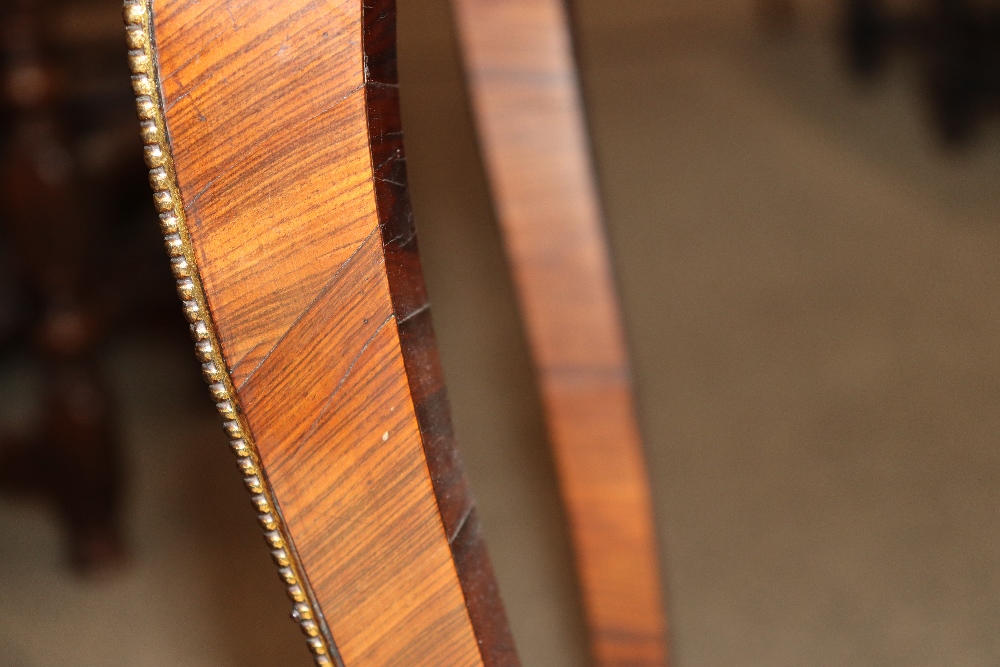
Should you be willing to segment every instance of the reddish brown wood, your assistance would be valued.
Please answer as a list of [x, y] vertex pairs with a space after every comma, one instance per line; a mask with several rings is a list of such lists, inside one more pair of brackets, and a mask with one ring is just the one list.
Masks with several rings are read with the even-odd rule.
[[601, 213], [589, 153], [563, 0], [454, 0], [462, 46], [486, 166], [537, 369], [562, 492], [568, 514], [594, 659], [601, 665], [663, 665], [666, 661], [665, 621], [662, 606], [658, 558], [640, 438], [634, 414], [630, 372], [602, 225]]
[[395, 312], [403, 359], [433, 486], [468, 608], [486, 665], [518, 665], [517, 655], [456, 444], [445, 385], [422, 274], [415, 227], [407, 186], [406, 162], [399, 107], [395, 0], [368, 0], [363, 7], [366, 98], [369, 137], [375, 189], [387, 276]]
[[219, 1], [157, 0], [154, 27], [170, 144], [200, 276], [238, 399], [305, 574], [342, 661], [345, 665], [517, 665], [517, 661], [454, 443], [407, 198], [395, 76], [393, 2], [349, 0], [271, 0]]

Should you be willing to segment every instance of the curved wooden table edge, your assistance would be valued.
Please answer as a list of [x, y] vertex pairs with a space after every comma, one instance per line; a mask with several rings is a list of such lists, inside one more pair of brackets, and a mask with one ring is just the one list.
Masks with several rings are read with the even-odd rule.
[[[173, 162], [158, 71], [153, 22], [152, 0], [126, 0], [124, 10], [129, 58], [150, 181], [185, 318], [189, 321], [203, 372], [229, 438], [280, 575], [293, 602], [293, 615], [306, 637], [317, 665], [344, 664], [286, 525], [239, 402], [237, 389], [229, 372], [203, 286]], [[519, 663], [473, 505], [449, 436], [434, 451], [430, 429], [444, 429], [450, 437], [450, 416], [444, 391], [429, 400], [418, 420], [437, 501], [472, 625], [478, 637], [478, 650], [485, 665], [516, 667]], [[363, 5], [366, 78], [373, 71], [369, 66], [382, 64], [365, 83], [369, 124], [379, 126], [372, 134], [372, 172], [392, 166], [391, 160], [381, 160], [375, 154], [381, 148], [402, 152], [395, 81], [395, 24], [385, 25], [387, 6], [395, 18], [391, 0]], [[416, 264], [399, 261], [393, 298], [401, 337], [408, 327], [421, 348], [430, 348], [432, 356], [404, 353], [404, 365], [430, 362], [435, 379], [441, 381], [427, 306], [411, 302], [424, 294], [418, 259]], [[402, 233], [412, 221], [405, 193], [405, 166], [391, 178], [375, 179], [384, 253], [395, 252], [416, 254], [415, 235]], [[413, 374], [408, 367], [407, 380], [413, 387]], [[401, 317], [397, 309], [409, 307], [410, 311]], [[400, 185], [403, 196], [391, 190]]]
[[[626, 357], [597, 367], [561, 364], [558, 356], [547, 355], [546, 320], [538, 309], [552, 298], [533, 274], [531, 239], [524, 240], [510, 211], [519, 201], [502, 174], [511, 164], [495, 131], [497, 106], [473, 63], [470, 80], [492, 182], [539, 373], [563, 493], [568, 509], [593, 649], [599, 664], [662, 664], [665, 660], [664, 626], [648, 492], [634, 418]], [[378, 0], [361, 5], [360, 43], [364, 62], [363, 94], [370, 180], [376, 203], [380, 247], [401, 360], [437, 511], [483, 665], [517, 665], [517, 658], [467, 485], [454, 446], [449, 410], [424, 291], [407, 193], [396, 80], [394, 1]], [[170, 145], [153, 28], [152, 0], [125, 1], [129, 56], [151, 183], [184, 312], [191, 325], [197, 352], [280, 572], [294, 605], [293, 612], [319, 665], [345, 664], [280, 508], [245, 411], [235, 379], [204, 288]], [[564, 267], [566, 275], [597, 275], [596, 299], [609, 308], [610, 319], [596, 323], [624, 355], [613, 288], [608, 292], [609, 267], [603, 238], [597, 238], [598, 264]], [[611, 420], [612, 441], [620, 443], [593, 458], [594, 446], [573, 424], [586, 410], [610, 398], [617, 416]], [[621, 523], [608, 511], [624, 500], [637, 521]], [[583, 184], [584, 203], [597, 200], [593, 182]], [[568, 129], [579, 132], [580, 121], [570, 109]], [[571, 154], [570, 159], [589, 169], [589, 157]], [[564, 14], [562, 25], [548, 26], [553, 35], [566, 30]], [[635, 598], [638, 611], [626, 609]], [[623, 497], [614, 487], [628, 486]], [[608, 369], [614, 377], [604, 384]]]

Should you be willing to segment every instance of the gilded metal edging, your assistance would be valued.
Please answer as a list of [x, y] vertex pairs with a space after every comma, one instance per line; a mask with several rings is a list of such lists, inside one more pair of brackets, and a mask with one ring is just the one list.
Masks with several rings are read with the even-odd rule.
[[202, 363], [202, 370], [235, 454], [272, 555], [293, 604], [292, 616], [304, 633], [317, 665], [331, 666], [339, 663], [332, 640], [302, 575], [302, 570], [262, 469], [257, 449], [239, 407], [234, 386], [227, 370], [199, 276], [169, 146], [156, 65], [152, 25], [151, 0], [125, 0], [124, 8], [129, 64], [140, 124], [145, 160], [150, 169], [149, 180], [182, 306], [195, 342], [196, 355]]

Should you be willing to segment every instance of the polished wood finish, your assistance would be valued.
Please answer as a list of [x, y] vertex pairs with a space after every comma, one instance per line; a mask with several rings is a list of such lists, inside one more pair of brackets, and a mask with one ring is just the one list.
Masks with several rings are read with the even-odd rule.
[[251, 433], [295, 553], [342, 665], [517, 665], [517, 660], [454, 441], [422, 279], [407, 194], [396, 91], [394, 7], [392, 1], [328, 0], [156, 0], [153, 22], [163, 103], [174, 166], [201, 281], [242, 416]]
[[642, 449], [634, 412], [629, 364], [621, 326], [588, 146], [564, 3], [560, 0], [455, 0], [457, 20], [484, 158], [535, 361], [562, 492], [568, 515], [594, 660], [600, 665], [663, 665], [666, 661], [665, 627], [656, 543]]

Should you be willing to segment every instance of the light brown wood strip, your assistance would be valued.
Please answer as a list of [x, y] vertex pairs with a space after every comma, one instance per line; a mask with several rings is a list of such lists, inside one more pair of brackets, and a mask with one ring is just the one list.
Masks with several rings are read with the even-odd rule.
[[404, 363], [382, 247], [365, 107], [361, 2], [288, 0], [215, 2], [157, 0], [154, 21], [165, 109], [175, 167], [205, 294], [242, 411], [306, 576], [345, 665], [480, 665], [482, 660], [438, 507]]
[[561, 0], [455, 0], [460, 36], [484, 158], [537, 369], [562, 492], [568, 514], [594, 659], [598, 665], [662, 665], [666, 663], [665, 623], [649, 491], [634, 412], [629, 368], [589, 153], [564, 4]]

